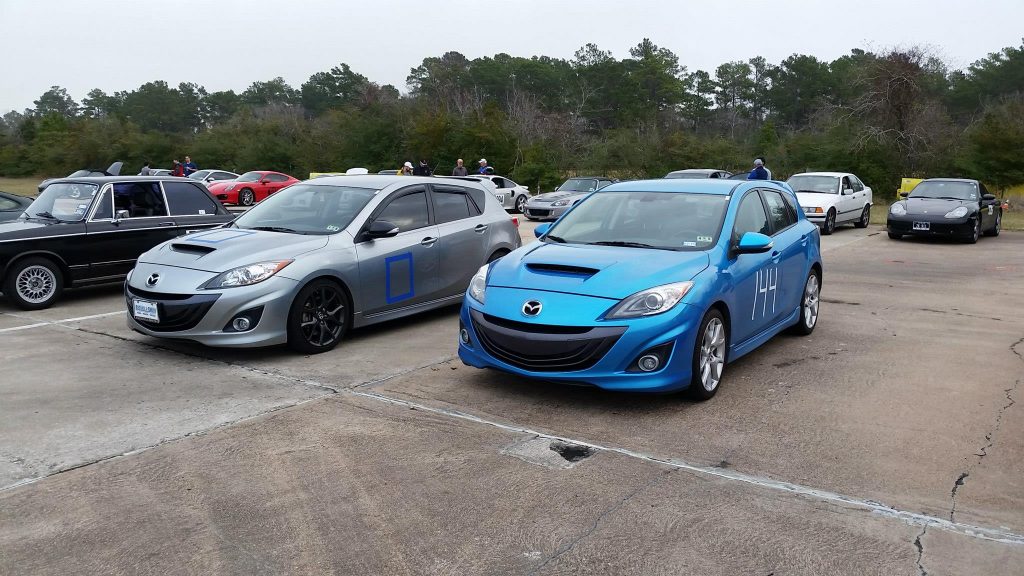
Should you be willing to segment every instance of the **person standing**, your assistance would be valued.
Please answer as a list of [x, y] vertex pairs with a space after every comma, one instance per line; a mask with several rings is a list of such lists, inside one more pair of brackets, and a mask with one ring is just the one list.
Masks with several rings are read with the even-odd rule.
[[756, 160], [760, 160], [764, 169], [767, 174], [767, 180], [771, 180], [773, 179], [772, 172], [766, 165], [765, 159], [762, 155], [761, 157], [757, 157]]
[[432, 176], [432, 171], [429, 166], [426, 160], [420, 160], [418, 165], [413, 171], [413, 175], [418, 176]]
[[191, 160], [189, 156], [185, 156], [184, 170], [184, 174], [186, 177], [189, 176], [198, 170], [197, 165], [193, 162]]
[[150, 166], [151, 162], [147, 160], [142, 168], [139, 173], [139, 175], [144, 176], [150, 176], [151, 174], [151, 170]]
[[468, 176], [468, 169], [464, 166], [464, 162], [461, 158], [457, 160], [457, 164], [452, 173], [452, 176]]
[[481, 158], [478, 163], [479, 167], [478, 174], [486, 174], [489, 167], [487, 160], [485, 158]]
[[400, 171], [398, 175], [409, 176], [413, 175], [413, 167], [411, 162], [406, 161]]
[[171, 173], [172, 176], [183, 177], [184, 175], [184, 168], [182, 164], [176, 159], [174, 159], [172, 168]]
[[756, 158], [754, 161], [754, 167], [748, 175], [747, 180], [768, 180], [768, 173], [764, 167], [762, 158]]

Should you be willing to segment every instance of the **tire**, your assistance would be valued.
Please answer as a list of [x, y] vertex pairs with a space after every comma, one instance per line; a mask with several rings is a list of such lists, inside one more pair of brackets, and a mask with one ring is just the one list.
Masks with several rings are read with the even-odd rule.
[[348, 296], [339, 284], [327, 279], [319, 279], [311, 282], [300, 290], [291, 307], [287, 321], [287, 343], [292, 350], [305, 354], [317, 354], [331, 350], [343, 339], [349, 327], [351, 304]]
[[864, 209], [860, 218], [854, 222], [855, 228], [867, 228], [870, 222], [870, 205], [866, 205]]
[[690, 397], [699, 401], [704, 401], [713, 397], [720, 386], [725, 369], [728, 344], [728, 328], [721, 313], [716, 309], [712, 308], [704, 316], [701, 322], [694, 348], [691, 367], [691, 380], [689, 388]]
[[514, 207], [514, 211], [521, 214], [524, 213], [525, 207], [527, 201], [527, 197], [524, 193], [516, 198]]
[[976, 223], [973, 229], [972, 234], [964, 239], [965, 242], [969, 244], [976, 244], [981, 236], [981, 216], [979, 213], [977, 216]]
[[889, 233], [888, 231], [888, 237], [893, 240], [901, 240], [903, 235], [901, 234], [895, 233], [890, 231]]
[[488, 264], [497, 260], [510, 253], [507, 250], [501, 249], [492, 254], [487, 260]]
[[30, 257], [16, 263], [8, 270], [4, 285], [4, 293], [14, 305], [24, 310], [38, 310], [50, 307], [59, 299], [64, 287], [63, 273], [57, 265], [50, 259], [38, 257]]
[[1001, 211], [996, 214], [995, 222], [993, 228], [993, 229], [984, 233], [987, 236], [994, 237], [999, 236], [1001, 229], [1001, 219], [1002, 213]]
[[801, 296], [799, 322], [790, 329], [792, 333], [804, 336], [810, 335], [816, 326], [819, 315], [820, 297], [820, 276], [818, 272], [812, 269], [805, 282], [805, 286]]
[[836, 213], [834, 209], [830, 209], [826, 216], [825, 222], [822, 227], [822, 235], [830, 235], [834, 232], [836, 225]]
[[245, 206], [252, 206], [255, 202], [255, 198], [253, 190], [246, 188], [239, 191], [239, 204]]

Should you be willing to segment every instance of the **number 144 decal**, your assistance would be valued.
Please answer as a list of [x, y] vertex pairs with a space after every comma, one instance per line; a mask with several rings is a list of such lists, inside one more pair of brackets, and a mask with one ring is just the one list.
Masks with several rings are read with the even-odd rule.
[[776, 296], [778, 281], [778, 267], [770, 267], [756, 272], [755, 294], [753, 302], [751, 320], [755, 319], [757, 312], [759, 300], [761, 305], [761, 317], [763, 318], [768, 313], [767, 306], [769, 299], [772, 303], [771, 313], [774, 317], [775, 312]]

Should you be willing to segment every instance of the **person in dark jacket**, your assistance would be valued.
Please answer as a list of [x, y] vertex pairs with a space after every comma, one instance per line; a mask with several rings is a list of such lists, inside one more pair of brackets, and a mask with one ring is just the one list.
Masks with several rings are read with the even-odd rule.
[[184, 167], [176, 158], [173, 162], [171, 173], [172, 176], [183, 177], [184, 175]]
[[185, 176], [189, 176], [198, 170], [198, 166], [193, 162], [189, 156], [186, 156], [185, 159], [184, 168]]
[[763, 162], [760, 158], [754, 159], [754, 168], [749, 174], [747, 178], [749, 180], [768, 180], [768, 173], [764, 167]]
[[415, 167], [413, 171], [413, 175], [418, 176], [431, 176], [432, 172], [426, 160], [420, 160], [419, 164]]

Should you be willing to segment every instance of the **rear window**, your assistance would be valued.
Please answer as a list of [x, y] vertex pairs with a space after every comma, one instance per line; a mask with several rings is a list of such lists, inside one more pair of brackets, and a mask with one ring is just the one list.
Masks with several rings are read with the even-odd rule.
[[214, 215], [219, 213], [216, 203], [206, 192], [196, 185], [186, 182], [164, 182], [163, 184], [172, 215], [178, 216], [191, 215]]

